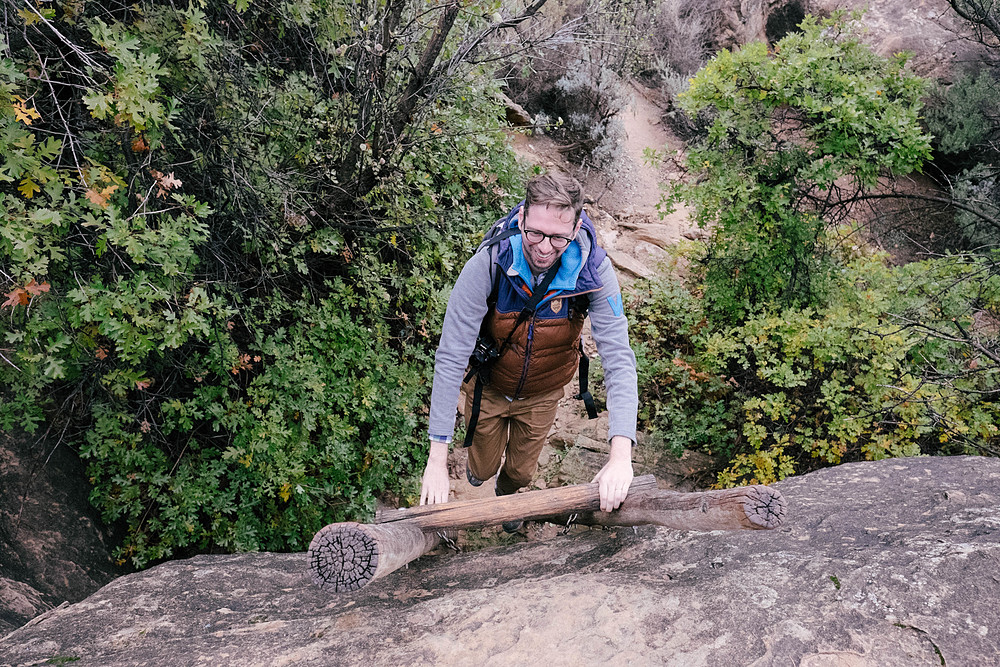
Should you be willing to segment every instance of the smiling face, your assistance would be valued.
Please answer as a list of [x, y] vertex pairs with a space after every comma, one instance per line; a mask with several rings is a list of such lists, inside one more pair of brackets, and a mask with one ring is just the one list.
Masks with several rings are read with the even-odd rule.
[[[574, 239], [583, 221], [574, 218], [574, 209], [551, 205], [537, 204], [532, 206], [526, 216], [523, 207], [518, 214], [518, 224], [522, 233], [522, 250], [528, 265], [535, 276], [551, 268], [568, 246], [561, 248], [554, 248], [549, 236], [560, 236], [570, 239]], [[536, 242], [532, 243], [525, 234], [526, 231], [537, 231], [547, 236]]]

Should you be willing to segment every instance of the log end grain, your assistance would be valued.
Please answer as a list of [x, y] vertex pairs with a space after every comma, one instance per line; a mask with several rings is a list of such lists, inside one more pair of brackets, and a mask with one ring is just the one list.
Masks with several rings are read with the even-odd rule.
[[786, 514], [787, 504], [782, 494], [778, 490], [765, 486], [758, 485], [744, 488], [745, 497], [743, 508], [751, 528], [758, 529], [774, 529], [783, 524]]
[[376, 540], [364, 530], [361, 524], [353, 523], [337, 523], [328, 525], [316, 533], [308, 548], [308, 562], [312, 581], [321, 588], [328, 591], [340, 593], [358, 590], [368, 584], [375, 576], [378, 569], [379, 549]]

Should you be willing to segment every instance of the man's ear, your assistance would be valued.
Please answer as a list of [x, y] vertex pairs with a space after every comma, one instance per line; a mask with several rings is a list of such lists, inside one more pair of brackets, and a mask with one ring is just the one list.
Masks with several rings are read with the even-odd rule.
[[524, 206], [518, 209], [517, 216], [517, 225], [523, 232], [524, 210]]

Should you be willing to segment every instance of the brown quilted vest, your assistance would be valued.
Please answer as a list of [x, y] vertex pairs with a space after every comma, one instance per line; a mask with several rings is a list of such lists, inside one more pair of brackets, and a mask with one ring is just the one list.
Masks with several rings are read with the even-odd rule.
[[[580, 337], [586, 313], [574, 311], [570, 306], [569, 317], [551, 319], [532, 317], [519, 327], [512, 337], [504, 354], [500, 357], [492, 368], [490, 384], [509, 398], [517, 398], [541, 394], [563, 387], [573, 379], [579, 364]], [[518, 313], [497, 313], [495, 307], [487, 314], [489, 329], [495, 341], [505, 341], [517, 320]], [[555, 299], [551, 302], [542, 304], [539, 310], [550, 308], [562, 299]]]

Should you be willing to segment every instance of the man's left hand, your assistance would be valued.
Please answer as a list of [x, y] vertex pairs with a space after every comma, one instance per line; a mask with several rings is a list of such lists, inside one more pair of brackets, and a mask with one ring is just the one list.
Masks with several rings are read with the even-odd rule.
[[611, 452], [608, 462], [595, 477], [592, 481], [599, 483], [599, 488], [602, 511], [609, 512], [619, 507], [625, 499], [634, 476], [632, 467], [631, 456], [632, 441], [628, 438], [623, 436], [615, 436], [611, 442]]

